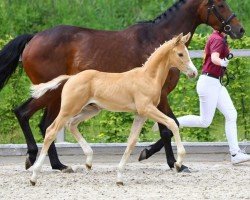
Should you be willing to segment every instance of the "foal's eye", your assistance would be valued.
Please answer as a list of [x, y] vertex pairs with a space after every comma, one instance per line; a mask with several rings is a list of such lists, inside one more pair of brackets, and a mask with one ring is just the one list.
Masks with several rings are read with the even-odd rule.
[[180, 57], [183, 57], [183, 54], [182, 53], [178, 53], [179, 58]]

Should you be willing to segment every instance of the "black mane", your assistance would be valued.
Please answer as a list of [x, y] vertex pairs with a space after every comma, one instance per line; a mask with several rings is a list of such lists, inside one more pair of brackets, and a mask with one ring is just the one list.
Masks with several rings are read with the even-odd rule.
[[158, 23], [161, 19], [166, 18], [167, 18], [168, 15], [174, 11], [178, 10], [182, 5], [186, 3], [186, 0], [180, 0], [176, 2], [169, 8], [163, 13], [155, 18], [156, 19], [151, 20], [138, 22], [139, 23]]

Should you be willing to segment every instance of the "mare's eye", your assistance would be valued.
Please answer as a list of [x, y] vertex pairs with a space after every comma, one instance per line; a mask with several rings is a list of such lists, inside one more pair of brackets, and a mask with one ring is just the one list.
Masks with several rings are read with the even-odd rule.
[[224, 8], [224, 6], [225, 5], [221, 4], [217, 6], [220, 8]]
[[183, 57], [183, 54], [182, 53], [178, 53], [179, 58], [180, 57]]

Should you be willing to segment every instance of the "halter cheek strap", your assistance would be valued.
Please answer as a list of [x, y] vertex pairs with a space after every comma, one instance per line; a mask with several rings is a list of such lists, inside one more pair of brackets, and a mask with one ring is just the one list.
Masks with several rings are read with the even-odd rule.
[[231, 20], [237, 16], [233, 13], [225, 20], [223, 16], [219, 13], [215, 5], [214, 6], [214, 2], [213, 0], [209, 0], [208, 4], [209, 8], [208, 6], [208, 12], [206, 22], [208, 25], [210, 14], [211, 16], [211, 12], [213, 12], [213, 13], [216, 17], [221, 23], [222, 24], [220, 28], [219, 32], [223, 32], [223, 29], [225, 33], [229, 33], [231, 31], [231, 27], [230, 22], [233, 21]]

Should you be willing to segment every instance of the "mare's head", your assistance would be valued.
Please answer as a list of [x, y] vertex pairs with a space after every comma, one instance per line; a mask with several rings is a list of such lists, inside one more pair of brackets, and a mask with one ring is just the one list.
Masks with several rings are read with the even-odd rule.
[[190, 58], [189, 53], [186, 46], [185, 45], [189, 40], [191, 36], [191, 35], [189, 32], [187, 35], [183, 36], [183, 34], [181, 34], [171, 40], [172, 45], [172, 49], [170, 50], [168, 55], [169, 57], [169, 62], [170, 66], [178, 68], [178, 69], [189, 77], [192, 78], [192, 77], [196, 77], [198, 74], [197, 70]]
[[244, 36], [245, 31], [239, 20], [236, 17], [236, 16], [231, 10], [226, 1], [227, 0], [203, 0], [198, 10], [198, 14], [203, 23], [205, 23], [209, 25], [214, 28], [214, 29], [227, 34], [233, 39], [239, 39]]

